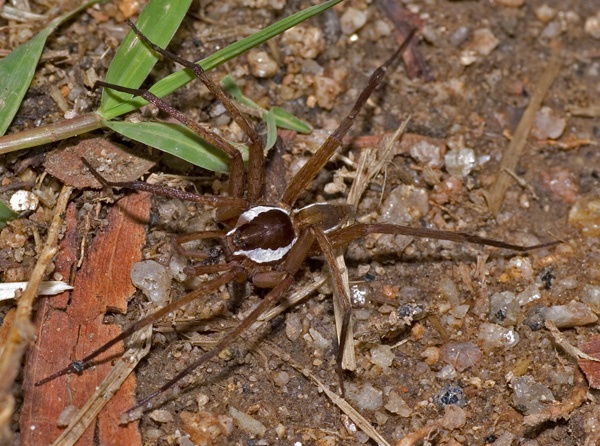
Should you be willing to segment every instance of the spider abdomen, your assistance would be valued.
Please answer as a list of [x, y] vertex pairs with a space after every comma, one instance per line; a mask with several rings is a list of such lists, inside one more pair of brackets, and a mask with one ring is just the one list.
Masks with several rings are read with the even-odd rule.
[[289, 252], [296, 240], [297, 236], [290, 214], [287, 210], [278, 207], [264, 206], [256, 206], [241, 214], [235, 227], [227, 233], [227, 240], [231, 247], [234, 255], [243, 256], [257, 263], [267, 263], [280, 260]]

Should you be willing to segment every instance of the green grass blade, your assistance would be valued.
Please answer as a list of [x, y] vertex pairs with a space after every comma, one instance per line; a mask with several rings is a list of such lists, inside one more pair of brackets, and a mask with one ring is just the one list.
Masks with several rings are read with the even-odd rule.
[[6, 227], [6, 223], [11, 220], [17, 217], [19, 215], [13, 211], [0, 200], [0, 229], [2, 229]]
[[278, 127], [296, 131], [296, 132], [306, 134], [310, 133], [312, 130], [312, 126], [296, 117], [290, 113], [283, 109], [275, 106], [270, 109], [273, 114]]
[[101, 0], [93, 0], [85, 3], [81, 6], [70, 12], [54, 19], [41, 31], [34, 37], [14, 50], [6, 57], [0, 61], [0, 136], [5, 133], [18, 110], [31, 82], [48, 36], [62, 23], [81, 11]]
[[267, 135], [265, 147], [264, 149], [265, 153], [267, 152], [275, 145], [277, 137], [277, 126], [275, 117], [271, 109], [263, 114], [263, 118], [266, 123], [267, 129]]
[[[105, 80], [110, 83], [137, 89], [146, 78], [158, 60], [159, 56], [142, 42], [132, 30], [129, 31], [111, 62]], [[178, 0], [174, 1], [156, 0], [151, 0], [142, 12], [136, 22], [136, 26], [150, 41], [163, 48], [168, 45], [180, 25], [188, 10], [192, 0]], [[105, 117], [105, 111], [113, 108], [131, 99], [131, 95], [114, 91], [109, 95], [105, 90], [102, 95], [102, 101], [98, 112]]]
[[[272, 107], [269, 111], [271, 112], [276, 125], [276, 127], [292, 130], [301, 133], [309, 133], [312, 131], [312, 127], [307, 123], [303, 121], [281, 108], [277, 107]], [[261, 111], [263, 120], [266, 120], [265, 114], [268, 112], [242, 93], [232, 76], [226, 75], [221, 81], [222, 88], [226, 91], [238, 102]]]
[[221, 81], [221, 87], [234, 99], [239, 103], [240, 103], [260, 111], [264, 113], [267, 111], [242, 93], [239, 87], [236, 83], [234, 79], [231, 75], [226, 75]]
[[[274, 24], [219, 51], [200, 62], [201, 67], [208, 71], [225, 62], [230, 60], [292, 27], [330, 8], [343, 0], [331, 0], [319, 5], [314, 6], [298, 12]], [[194, 79], [194, 75], [188, 70], [182, 70], [166, 77], [153, 86], [150, 91], [159, 97], [164, 97]], [[100, 112], [105, 119], [111, 119], [136, 109], [148, 103], [141, 98], [137, 97], [125, 103], [121, 103], [111, 108], [105, 107]]]
[[123, 121], [106, 121], [105, 125], [116, 132], [134, 140], [168, 153], [211, 171], [226, 173], [229, 169], [228, 157], [219, 149], [209, 144], [183, 125], [173, 123], [155, 122], [147, 122], [135, 123]]

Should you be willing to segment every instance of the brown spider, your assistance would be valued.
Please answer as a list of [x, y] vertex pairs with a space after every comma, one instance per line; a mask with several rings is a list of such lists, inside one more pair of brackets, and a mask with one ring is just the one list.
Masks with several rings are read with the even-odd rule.
[[154, 45], [132, 23], [128, 23], [141, 39], [155, 51], [179, 63], [192, 71], [222, 103], [250, 140], [249, 166], [244, 166], [240, 152], [217, 134], [207, 130], [148, 91], [98, 82], [100, 86], [142, 97], [177, 119], [200, 136], [227, 154], [230, 162], [230, 176], [228, 196], [201, 195], [141, 182], [110, 182], [103, 178], [88, 161], [84, 162], [96, 178], [107, 187], [123, 187], [191, 201], [217, 208], [217, 221], [228, 227], [229, 231], [208, 231], [198, 234], [198, 238], [216, 238], [222, 241], [226, 259], [225, 264], [201, 265], [194, 268], [196, 274], [218, 274], [179, 300], [138, 321], [106, 344], [77, 361], [36, 383], [40, 385], [68, 373], [79, 373], [92, 365], [95, 358], [140, 329], [204, 295], [212, 293], [230, 282], [251, 281], [255, 287], [270, 289], [262, 301], [240, 324], [225, 335], [216, 345], [158, 389], [138, 402], [130, 411], [142, 406], [171, 387], [194, 369], [205, 363], [231, 344], [263, 314], [283, 297], [294, 281], [294, 277], [308, 256], [317, 248], [324, 256], [333, 280], [334, 289], [343, 297], [343, 320], [338, 341], [337, 370], [343, 392], [341, 360], [350, 322], [351, 310], [334, 250], [370, 233], [405, 235], [480, 244], [520, 251], [525, 251], [553, 245], [557, 242], [524, 247], [467, 234], [388, 224], [370, 224], [356, 223], [343, 227], [349, 221], [352, 210], [347, 204], [315, 203], [299, 209], [294, 208], [297, 199], [331, 158], [354, 122], [358, 113], [387, 71], [403, 52], [413, 35], [414, 30], [401, 47], [381, 66], [373, 73], [350, 113], [294, 177], [279, 196], [271, 197], [264, 185], [264, 156], [262, 143], [256, 131], [232, 102], [199, 66]]

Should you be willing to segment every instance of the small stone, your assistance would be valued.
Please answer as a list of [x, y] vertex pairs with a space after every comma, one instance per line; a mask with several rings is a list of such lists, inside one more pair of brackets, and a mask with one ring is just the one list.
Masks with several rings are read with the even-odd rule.
[[339, 82], [327, 76], [320, 75], [316, 76], [314, 85], [317, 105], [326, 110], [330, 110], [334, 107], [336, 98], [341, 92], [341, 88]]
[[275, 428], [275, 432], [277, 436], [279, 439], [283, 439], [285, 437], [287, 430], [287, 429], [283, 424], [279, 423]]
[[559, 166], [555, 166], [548, 169], [541, 169], [539, 173], [542, 187], [550, 193], [549, 198], [555, 201], [569, 204], [573, 204], [577, 201], [579, 189], [577, 179], [571, 171]]
[[471, 29], [465, 26], [461, 26], [452, 33], [449, 38], [449, 42], [452, 46], [457, 47], [464, 43], [471, 35]]
[[434, 396], [433, 399], [434, 404], [440, 408], [443, 408], [450, 405], [456, 405], [460, 407], [464, 407], [467, 403], [465, 394], [463, 389], [460, 386], [448, 384], [441, 389], [439, 393]]
[[265, 425], [251, 416], [245, 413], [238, 410], [235, 407], [231, 406], [229, 408], [229, 413], [239, 428], [251, 434], [262, 438], [265, 434], [267, 429]]
[[529, 257], [514, 256], [510, 259], [507, 264], [505, 268], [505, 273], [510, 275], [512, 279], [520, 280], [524, 280], [530, 282], [534, 281], [534, 270]]
[[442, 155], [443, 153], [443, 148], [426, 140], [421, 140], [410, 147], [410, 156], [421, 164], [428, 166], [434, 169], [440, 169], [443, 165]]
[[288, 312], [286, 315], [286, 319], [285, 332], [288, 339], [293, 342], [299, 339], [299, 338], [302, 333], [302, 322], [299, 314], [293, 313]]
[[490, 443], [493, 443], [493, 446], [510, 446], [514, 445], [514, 442], [516, 435], [511, 432], [504, 432], [493, 441], [494, 442], [490, 441]]
[[600, 286], [594, 285], [584, 285], [581, 297], [581, 301], [589, 307], [595, 314], [600, 314]]
[[311, 328], [309, 330], [310, 337], [311, 336], [315, 346], [321, 350], [326, 350], [330, 348], [332, 343], [333, 342], [329, 339], [325, 338], [318, 330]]
[[579, 197], [569, 212], [569, 216], [568, 218], [569, 224], [581, 230], [582, 235], [589, 237], [600, 237], [600, 197], [596, 196]]
[[417, 221], [429, 212], [428, 194], [426, 189], [417, 187], [410, 185], [400, 185], [392, 190], [387, 196], [381, 208], [381, 221], [399, 224], [409, 224]]
[[484, 323], [480, 325], [478, 333], [478, 339], [482, 342], [482, 346], [485, 351], [490, 351], [499, 348], [507, 350], [515, 346], [519, 341], [519, 335], [515, 330], [503, 327], [496, 324]]
[[551, 107], [543, 106], [536, 114], [534, 118], [531, 131], [531, 135], [538, 140], [557, 139], [562, 135], [566, 127], [566, 119], [559, 116], [557, 114]]
[[131, 280], [134, 286], [140, 289], [149, 300], [157, 305], [161, 305], [165, 304], [169, 297], [169, 291], [171, 284], [171, 278], [165, 267], [158, 263], [152, 260], [147, 260], [134, 264], [130, 274]]
[[371, 357], [370, 361], [374, 364], [380, 366], [383, 370], [387, 369], [391, 366], [394, 359], [394, 354], [391, 347], [392, 346], [380, 344], [370, 349]]
[[447, 430], [451, 431], [455, 429], [458, 429], [464, 426], [466, 422], [466, 412], [462, 408], [457, 405], [449, 405], [445, 407], [445, 412], [440, 422], [440, 426]]
[[464, 177], [470, 174], [476, 164], [476, 160], [474, 150], [467, 148], [456, 150], [452, 150], [447, 153], [444, 158], [444, 162], [446, 170], [449, 174]]
[[453, 366], [457, 371], [461, 372], [477, 364], [482, 358], [482, 352], [473, 342], [460, 342], [452, 341], [454, 342], [449, 342], [443, 345], [440, 350], [440, 356], [443, 361]]
[[174, 419], [171, 413], [167, 410], [162, 409], [159, 409], [152, 411], [149, 415], [150, 418], [155, 421], [159, 423], [166, 423], [174, 421]]
[[465, 305], [460, 305], [455, 307], [451, 310], [451, 314], [457, 319], [461, 319], [465, 318], [470, 308], [470, 305], [464, 304]]
[[359, 388], [358, 386], [352, 385], [346, 385], [346, 395], [349, 400], [355, 404], [358, 409], [375, 411], [379, 409], [383, 406], [383, 392], [369, 383], [367, 383]]
[[15, 192], [10, 199], [10, 208], [16, 212], [33, 211], [38, 208], [39, 202], [39, 197], [35, 193], [28, 191], [24, 190], [20, 190]]
[[325, 48], [326, 44], [323, 33], [318, 27], [298, 25], [286, 31], [282, 35], [282, 45], [294, 55], [299, 56], [305, 59], [315, 59]]
[[488, 28], [482, 28], [474, 31], [471, 41], [469, 43], [469, 49], [477, 53], [482, 56], [487, 56], [499, 45], [499, 40], [495, 36], [492, 31]]
[[421, 357], [424, 358], [425, 363], [426, 363], [431, 366], [438, 362], [440, 358], [440, 350], [439, 348], [434, 346], [429, 346], [431, 347], [427, 347], [421, 354]]
[[539, 7], [535, 9], [535, 14], [538, 19], [539, 20], [543, 22], [548, 22], [552, 20], [556, 15], [556, 10], [548, 5], [544, 4]]
[[413, 411], [408, 405], [400, 396], [395, 390], [390, 391], [388, 401], [384, 408], [390, 412], [396, 414], [402, 417], [409, 417]]
[[544, 409], [547, 405], [555, 400], [553, 393], [549, 388], [537, 382], [530, 376], [525, 376], [516, 378], [511, 381], [511, 385], [513, 389], [513, 404], [518, 410], [526, 414], [532, 414], [537, 413]]
[[517, 317], [520, 312], [520, 307], [514, 294], [509, 291], [503, 291], [505, 292], [495, 293], [490, 299], [490, 307], [489, 318], [491, 322], [507, 327], [514, 326], [517, 322]]
[[247, 56], [251, 71], [254, 76], [260, 78], [271, 78], [276, 74], [278, 70], [278, 66], [276, 62], [268, 53], [264, 51], [259, 51], [254, 49], [249, 51]]
[[201, 408], [205, 406], [209, 401], [209, 396], [205, 394], [201, 393], [196, 396], [196, 402], [199, 408]]
[[458, 288], [453, 280], [446, 276], [445, 276], [440, 279], [437, 285], [439, 293], [449, 302], [452, 307], [456, 307], [460, 305], [460, 294]]
[[528, 303], [532, 302], [541, 298], [541, 294], [538, 288], [535, 284], [530, 284], [521, 292], [516, 296], [517, 301], [520, 306], [528, 305]]
[[589, 35], [596, 39], [600, 39], [600, 16], [598, 13], [596, 16], [588, 17], [585, 22], [584, 27], [584, 31]]
[[448, 365], [444, 366], [436, 375], [437, 378], [441, 380], [451, 380], [455, 379], [457, 375], [457, 371], [456, 370], [452, 365], [448, 364]]
[[357, 9], [349, 6], [340, 18], [340, 23], [341, 29], [344, 34], [349, 35], [353, 34], [363, 27], [366, 23], [367, 19], [367, 15], [366, 11], [361, 11]]
[[563, 26], [557, 21], [552, 21], [547, 24], [539, 35], [539, 39], [546, 41], [550, 41], [557, 38], [562, 34], [563, 30]]
[[58, 428], [64, 428], [68, 426], [73, 420], [79, 409], [73, 405], [69, 405], [62, 410], [57, 419], [56, 424]]
[[282, 387], [288, 384], [290, 380], [290, 374], [284, 371], [279, 371], [273, 374], [273, 381], [277, 387]]
[[565, 305], [558, 305], [540, 308], [539, 311], [544, 319], [549, 319], [559, 328], [569, 328], [586, 325], [597, 322], [598, 318], [586, 305], [580, 302], [572, 301]]
[[219, 415], [209, 412], [193, 412], [183, 411], [178, 415], [182, 422], [182, 429], [188, 434], [191, 441], [196, 445], [205, 444], [218, 444], [225, 443], [225, 439], [233, 432], [233, 419], [225, 415]]

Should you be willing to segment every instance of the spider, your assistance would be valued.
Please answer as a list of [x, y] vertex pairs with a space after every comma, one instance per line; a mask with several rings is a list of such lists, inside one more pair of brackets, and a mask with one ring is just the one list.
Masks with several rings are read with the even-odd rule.
[[294, 282], [294, 278], [307, 258], [317, 249], [324, 257], [332, 279], [333, 288], [342, 298], [342, 322], [338, 342], [337, 369], [343, 394], [342, 358], [350, 324], [351, 309], [340, 269], [337, 265], [335, 250], [369, 234], [405, 235], [486, 245], [523, 252], [556, 244], [552, 242], [526, 247], [461, 233], [380, 223], [371, 224], [357, 223], [350, 224], [352, 209], [349, 205], [322, 202], [310, 204], [298, 209], [295, 205], [301, 193], [305, 190], [334, 154], [356, 119], [359, 112], [372, 93], [381, 82], [386, 72], [398, 60], [413, 37], [414, 31], [386, 62], [374, 71], [350, 112], [337, 128], [294, 176], [280, 195], [273, 196], [265, 186], [265, 159], [262, 142], [255, 129], [222, 90], [199, 66], [153, 44], [132, 23], [128, 22], [139, 38], [153, 50], [191, 70], [197, 77], [225, 107], [249, 139], [249, 161], [246, 167], [238, 150], [217, 134], [201, 126], [147, 90], [135, 89], [99, 82], [100, 86], [142, 97], [181, 122], [210, 143], [219, 148], [228, 156], [230, 165], [229, 187], [227, 196], [202, 195], [141, 182], [111, 182], [102, 177], [88, 160], [83, 160], [92, 173], [104, 186], [146, 191], [165, 196], [187, 200], [216, 208], [217, 221], [228, 229], [198, 233], [197, 238], [212, 238], [220, 240], [225, 254], [225, 263], [207, 264], [194, 267], [195, 274], [212, 274], [212, 278], [205, 281], [195, 290], [138, 321], [109, 342], [86, 356], [36, 383], [41, 385], [67, 373], [80, 373], [92, 365], [94, 359], [137, 331], [202, 296], [215, 292], [227, 283], [249, 281], [256, 287], [270, 290], [263, 299], [246, 317], [242, 322], [222, 337], [213, 348], [209, 350], [158, 389], [140, 400], [129, 412], [143, 406], [164, 392], [195, 369], [213, 358], [239, 338], [259, 317], [283, 298]]

